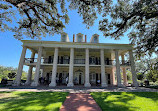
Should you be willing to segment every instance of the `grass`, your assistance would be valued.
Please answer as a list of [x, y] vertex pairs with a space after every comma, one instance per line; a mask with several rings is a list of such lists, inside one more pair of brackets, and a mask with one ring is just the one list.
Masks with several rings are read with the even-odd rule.
[[58, 111], [65, 99], [68, 94], [69, 93], [63, 92], [20, 92], [14, 91], [16, 92], [0, 92], [0, 111]]
[[91, 94], [103, 111], [158, 111], [158, 92], [93, 92]]

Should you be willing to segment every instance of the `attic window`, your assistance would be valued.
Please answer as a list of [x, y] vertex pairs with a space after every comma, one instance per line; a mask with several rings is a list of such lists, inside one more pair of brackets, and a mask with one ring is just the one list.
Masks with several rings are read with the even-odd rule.
[[94, 38], [94, 43], [98, 43], [98, 39], [96, 35]]
[[78, 42], [82, 42], [82, 36], [80, 34], [78, 37]]
[[62, 42], [65, 42], [66, 40], [66, 35], [63, 35], [62, 38]]

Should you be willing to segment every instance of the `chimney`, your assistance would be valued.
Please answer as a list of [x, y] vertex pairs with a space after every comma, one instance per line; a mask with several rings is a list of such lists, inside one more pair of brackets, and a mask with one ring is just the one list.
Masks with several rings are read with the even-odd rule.
[[75, 42], [75, 34], [73, 34], [73, 42]]
[[87, 35], [85, 35], [85, 44], [87, 41]]

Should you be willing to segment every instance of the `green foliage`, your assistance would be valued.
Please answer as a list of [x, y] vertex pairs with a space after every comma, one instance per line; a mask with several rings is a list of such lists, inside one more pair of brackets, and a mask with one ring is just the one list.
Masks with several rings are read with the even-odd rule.
[[[2, 78], [5, 78], [10, 79], [8, 77], [8, 73], [12, 73], [13, 72], [17, 73], [17, 68], [9, 67], [0, 66], [0, 82]], [[26, 72], [23, 71], [22, 74], [22, 79], [26, 80]]]
[[127, 70], [126, 72], [127, 76], [127, 80], [130, 80], [128, 81], [132, 80], [132, 75], [131, 71]]
[[99, 106], [101, 107], [102, 111], [157, 111], [158, 107], [158, 92], [92, 92], [91, 94]]
[[0, 95], [4, 95], [0, 97], [1, 101], [0, 104], [0, 110], [3, 111], [59, 111], [60, 108], [65, 99], [68, 94], [67, 92], [0, 92]]
[[77, 1], [79, 0], [69, 0], [70, 2], [70, 8], [78, 10], [78, 12], [83, 18], [83, 23], [85, 23], [88, 27], [93, 25], [95, 19], [96, 21], [97, 17], [97, 13], [102, 15], [102, 17], [100, 17], [99, 26], [99, 30], [102, 31], [105, 37], [110, 37], [116, 39], [120, 39], [125, 33], [128, 34], [129, 39], [132, 44], [135, 44], [135, 51], [137, 52], [137, 56], [140, 57], [140, 56], [145, 54], [146, 53], [158, 52], [158, 1], [156, 0], [105, 0], [90, 0], [92, 1], [83, 0]]
[[[65, 27], [69, 20], [67, 13], [68, 12], [68, 8], [72, 10], [77, 10], [78, 14], [83, 18], [83, 22], [88, 28], [93, 25], [95, 20], [97, 19], [99, 14], [101, 15], [99, 23], [99, 30], [102, 31], [105, 37], [109, 36], [115, 39], [120, 39], [127, 32], [131, 43], [135, 45], [135, 49], [138, 57], [147, 53], [158, 52], [158, 1], [156, 0], [97, 0], [66, 0], [68, 1], [67, 5], [65, 0], [6, 0], [2, 0], [0, 3], [1, 14], [0, 19], [1, 19], [0, 23], [0, 27], [1, 31], [9, 30], [15, 32], [15, 38], [20, 39], [25, 35], [32, 38], [36, 37], [40, 39], [40, 37], [46, 36], [47, 34], [52, 35], [55, 33], [61, 33]], [[9, 24], [14, 22], [14, 26]]]
[[157, 63], [158, 65], [158, 58], [156, 57], [152, 57], [151, 55], [147, 55], [143, 57], [141, 57], [141, 60], [137, 61], [136, 62], [136, 69], [138, 80], [148, 79], [149, 80], [154, 82], [158, 81], [158, 68]]
[[122, 37], [127, 31], [130, 40], [132, 44], [135, 44], [135, 48], [138, 56], [140, 56], [144, 54], [144, 53], [148, 53], [157, 52], [158, 42], [158, 7], [158, 1], [156, 0], [136, 0], [138, 1], [132, 0], [118, 0], [118, 2], [111, 7], [113, 7], [110, 11], [110, 16], [112, 20], [110, 22], [109, 18], [105, 17], [100, 21], [99, 25], [99, 29], [103, 32], [105, 36], [109, 36], [113, 38], [118, 39]]
[[148, 72], [146, 78], [151, 81], [154, 82], [158, 81], [158, 71], [156, 70], [152, 70]]
[[[65, 28], [65, 23], [66, 25], [69, 21], [69, 17], [67, 15], [67, 9], [65, 9], [65, 0], [20, 0], [2, 0], [0, 3], [1, 16], [0, 17], [1, 21], [0, 22], [0, 30], [3, 31], [9, 30], [15, 33], [14, 37], [18, 39], [22, 39], [24, 35], [33, 39], [35, 37], [39, 39], [47, 34], [52, 35], [55, 33], [59, 33], [63, 31], [63, 28]], [[60, 9], [56, 6], [59, 5], [60, 5]], [[10, 24], [13, 23], [12, 25]], [[61, 12], [60, 10], [61, 8]]]
[[137, 79], [139, 80], [143, 80], [144, 76], [142, 73], [137, 73]]

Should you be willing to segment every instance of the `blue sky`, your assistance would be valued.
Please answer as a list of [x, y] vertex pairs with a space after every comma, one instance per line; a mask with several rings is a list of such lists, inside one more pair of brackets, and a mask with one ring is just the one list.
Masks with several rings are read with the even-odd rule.
[[[107, 38], [103, 37], [103, 33], [98, 30], [98, 22], [100, 17], [95, 21], [94, 26], [89, 29], [87, 29], [85, 24], [82, 23], [82, 19], [77, 12], [78, 11], [72, 10], [74, 11], [70, 11], [68, 14], [70, 18], [69, 24], [68, 24], [64, 30], [64, 32], [68, 33], [71, 42], [72, 40], [73, 34], [81, 33], [85, 35], [87, 35], [87, 41], [89, 42], [92, 35], [96, 33], [97, 34], [99, 35], [99, 39], [100, 43], [111, 43], [128, 44], [129, 42], [129, 40], [127, 36], [126, 37], [122, 37], [122, 39], [118, 40], [110, 39], [112, 38]], [[5, 32], [0, 32], [0, 52], [1, 50], [0, 59], [0, 65], [7, 66], [16, 67], [14, 68], [18, 67], [18, 65], [20, 57], [22, 50], [22, 42], [14, 38], [13, 35], [15, 33], [9, 32], [11, 31], [7, 31]], [[47, 36], [45, 39], [43, 36], [42, 40], [55, 41], [60, 41], [60, 35], [55, 34], [54, 36]], [[31, 55], [30, 51], [27, 51], [26, 57], [30, 57]], [[24, 67], [24, 70], [27, 71], [28, 67]], [[28, 39], [27, 37], [25, 40]]]

